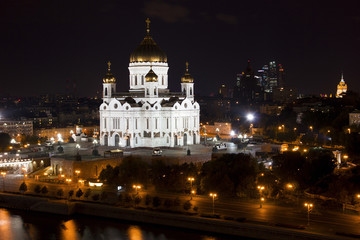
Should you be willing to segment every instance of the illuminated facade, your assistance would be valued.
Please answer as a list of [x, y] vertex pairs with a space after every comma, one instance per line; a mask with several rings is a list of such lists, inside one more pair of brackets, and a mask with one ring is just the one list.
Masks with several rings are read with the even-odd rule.
[[103, 80], [103, 102], [100, 107], [100, 145], [127, 147], [147, 147], [166, 146], [170, 147], [197, 144], [200, 142], [199, 124], [200, 112], [200, 108], [198, 103], [194, 101], [194, 79], [190, 76], [188, 63], [186, 63], [186, 70], [184, 75], [181, 79], [181, 92], [177, 93], [170, 92], [168, 88], [168, 69], [167, 56], [159, 47], [155, 42], [150, 35], [149, 22], [147, 18], [147, 32], [145, 38], [130, 56], [129, 71], [129, 82], [130, 88], [128, 92], [124, 93], [120, 93], [116, 91], [116, 78], [111, 74], [110, 63], [108, 63], [108, 70]]
[[342, 73], [341, 78], [341, 80], [337, 86], [337, 89], [336, 98], [342, 98], [344, 94], [345, 95], [347, 91], [347, 85], [344, 80], [343, 75]]

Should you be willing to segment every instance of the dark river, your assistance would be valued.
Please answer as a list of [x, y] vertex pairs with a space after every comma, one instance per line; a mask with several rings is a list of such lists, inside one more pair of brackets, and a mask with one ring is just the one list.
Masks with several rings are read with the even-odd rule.
[[210, 233], [203, 233], [175, 228], [152, 225], [133, 223], [116, 220], [92, 217], [84, 216], [77, 216], [67, 219], [62, 216], [21, 211], [4, 209], [0, 208], [0, 240], [36, 240], [40, 239], [49, 240], [56, 239], [65, 240], [75, 240], [79, 239], [90, 240], [101, 240], [105, 239], [118, 240], [184, 240], [198, 239], [203, 240], [218, 240], [241, 239], [215, 235]]

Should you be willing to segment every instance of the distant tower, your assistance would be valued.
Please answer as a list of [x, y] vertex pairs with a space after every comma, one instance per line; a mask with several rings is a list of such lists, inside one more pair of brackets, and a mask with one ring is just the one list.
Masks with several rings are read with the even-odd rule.
[[186, 62], [186, 70], [182, 78], [181, 79], [181, 91], [189, 100], [194, 101], [194, 80], [192, 76], [190, 75], [189, 70], [189, 64], [190, 63]]
[[347, 91], [347, 85], [344, 80], [343, 76], [343, 72], [341, 75], [341, 80], [337, 86], [337, 89], [336, 98], [342, 98], [344, 94], [345, 95]]
[[109, 103], [113, 95], [116, 91], [116, 80], [114, 76], [112, 75], [110, 67], [111, 66], [111, 62], [110, 61], [106, 64], [108, 65], [108, 69], [106, 74], [104, 78], [103, 79], [103, 100], [107, 103]]

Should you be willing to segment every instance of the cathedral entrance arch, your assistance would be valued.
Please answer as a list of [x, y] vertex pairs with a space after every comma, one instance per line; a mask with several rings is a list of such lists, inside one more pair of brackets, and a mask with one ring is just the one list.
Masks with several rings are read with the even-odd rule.
[[178, 136], [176, 134], [174, 137], [174, 142], [175, 140], [174, 145], [177, 146], [178, 144]]
[[107, 146], [108, 146], [108, 135], [104, 135], [104, 145]]
[[193, 137], [193, 144], [196, 144], [196, 134], [194, 132]]
[[130, 147], [130, 136], [127, 136], [126, 139], [126, 147]]
[[119, 136], [117, 133], [115, 136], [115, 146], [117, 146], [118, 148], [120, 140], [119, 137]]
[[186, 146], [187, 146], [187, 133], [184, 133], [184, 141], [183, 145]]

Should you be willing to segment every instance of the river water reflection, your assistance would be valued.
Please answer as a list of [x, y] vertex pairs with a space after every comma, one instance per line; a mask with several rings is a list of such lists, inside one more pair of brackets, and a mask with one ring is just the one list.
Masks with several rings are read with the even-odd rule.
[[50, 240], [54, 239], [65, 240], [104, 240], [108, 239], [121, 240], [185, 240], [197, 239], [204, 240], [227, 240], [233, 238], [222, 236], [217, 236], [206, 233], [202, 233], [174, 228], [164, 227], [154, 225], [140, 224], [135, 224], [118, 220], [99, 218], [84, 216], [77, 216], [67, 219], [62, 216], [37, 213], [31, 212], [17, 211], [0, 208], [0, 240]]

